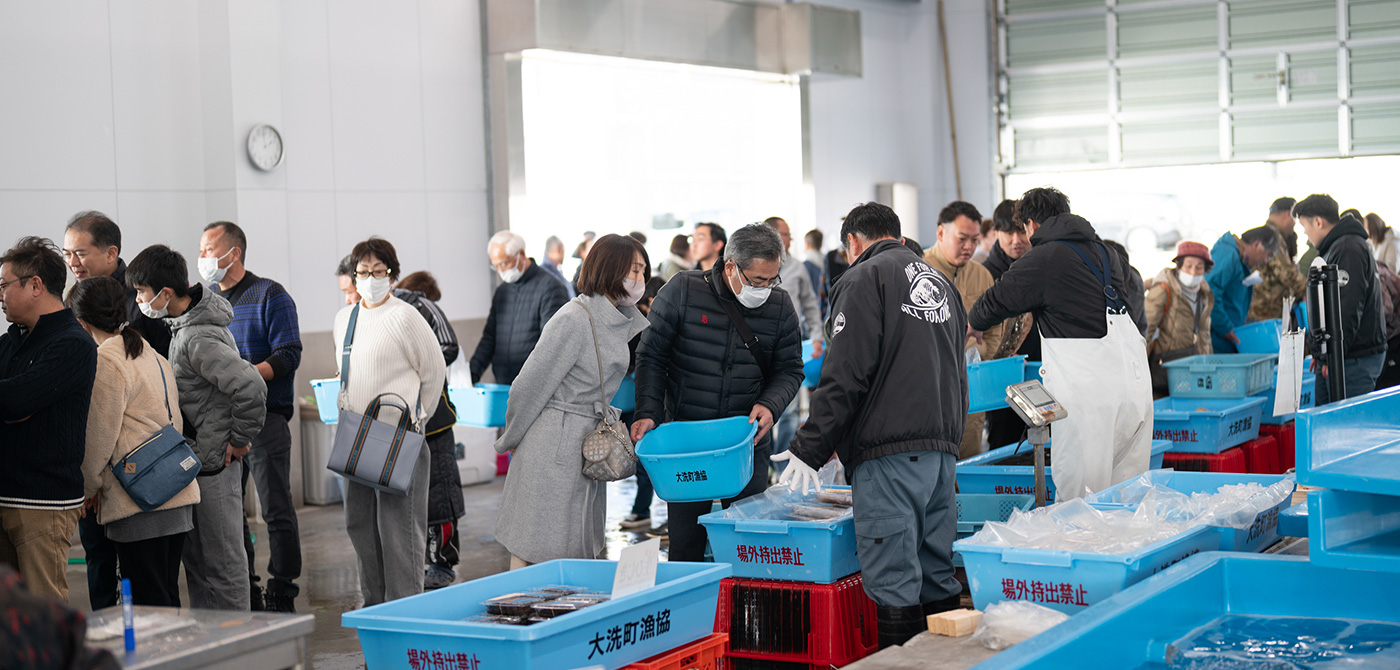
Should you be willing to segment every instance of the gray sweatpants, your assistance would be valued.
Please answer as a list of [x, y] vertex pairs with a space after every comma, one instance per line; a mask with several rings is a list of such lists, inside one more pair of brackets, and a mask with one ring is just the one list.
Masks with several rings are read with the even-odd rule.
[[923, 451], [893, 455], [861, 462], [855, 469], [852, 478], [855, 529], [865, 591], [877, 605], [889, 607], [915, 606], [942, 600], [961, 593], [952, 562], [952, 544], [956, 537], [955, 456], [950, 453]]
[[243, 528], [242, 461], [234, 461], [217, 475], [198, 477], [201, 501], [194, 506], [194, 529], [188, 532], [182, 554], [192, 608], [246, 611], [250, 610], [250, 586], [246, 553], [242, 537]]
[[410, 488], [405, 495], [383, 492], [347, 479], [345, 483], [345, 507], [347, 531], [357, 556], [362, 594], [365, 607], [421, 593], [424, 579], [424, 551], [427, 533], [427, 510], [430, 470], [430, 452], [425, 444], [416, 461]]

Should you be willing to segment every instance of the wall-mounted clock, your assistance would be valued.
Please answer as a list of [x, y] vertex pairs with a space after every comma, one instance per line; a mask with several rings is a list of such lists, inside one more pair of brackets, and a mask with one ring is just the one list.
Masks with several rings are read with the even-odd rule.
[[284, 157], [284, 148], [282, 138], [279, 132], [271, 126], [266, 124], [259, 124], [250, 131], [247, 142], [247, 153], [252, 164], [261, 171], [270, 171], [276, 168], [282, 161]]

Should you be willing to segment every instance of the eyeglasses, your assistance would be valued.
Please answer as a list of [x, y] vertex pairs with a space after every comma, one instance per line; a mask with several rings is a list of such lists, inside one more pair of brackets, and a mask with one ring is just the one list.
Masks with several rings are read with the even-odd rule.
[[766, 278], [760, 277], [758, 283], [748, 277], [748, 275], [740, 268], [736, 265], [740, 274], [747, 284], [755, 288], [763, 289], [764, 288], [774, 288], [780, 286], [782, 281], [780, 276], [776, 276], [771, 278]]
[[371, 271], [358, 271], [354, 272], [355, 276], [360, 279], [377, 278], [384, 278], [388, 276], [390, 272], [388, 269], [378, 269]]
[[26, 276], [22, 276], [7, 282], [0, 282], [0, 292], [2, 292], [9, 286], [16, 283], [20, 283], [21, 285], [29, 279], [34, 277], [36, 275], [28, 275]]

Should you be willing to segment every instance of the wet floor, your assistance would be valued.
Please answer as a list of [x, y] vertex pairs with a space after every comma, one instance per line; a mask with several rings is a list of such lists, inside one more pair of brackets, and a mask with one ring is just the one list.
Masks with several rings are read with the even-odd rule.
[[[302, 589], [296, 601], [297, 612], [313, 614], [317, 623], [309, 641], [308, 668], [316, 670], [346, 670], [364, 667], [355, 631], [340, 627], [340, 614], [361, 607], [355, 554], [345, 531], [344, 509], [338, 505], [299, 507], [298, 511], [303, 553], [303, 575], [299, 582]], [[463, 488], [466, 511], [460, 522], [461, 563], [457, 567], [458, 583], [505, 571], [510, 560], [506, 551], [494, 539], [495, 521], [506, 478], [498, 477], [490, 482]], [[645, 530], [624, 531], [619, 524], [632, 508], [636, 490], [635, 479], [607, 484], [607, 515], [606, 556], [616, 557], [621, 548], [649, 538]], [[70, 604], [79, 610], [90, 611], [84, 565], [73, 564], [69, 566]], [[265, 527], [259, 523], [251, 528], [257, 537], [259, 573], [266, 582]], [[654, 527], [666, 522], [666, 503], [654, 499], [650, 510]], [[75, 537], [70, 557], [80, 559], [84, 552]], [[182, 600], [189, 602], [182, 576]], [[661, 554], [664, 561], [667, 545], [663, 538]]]

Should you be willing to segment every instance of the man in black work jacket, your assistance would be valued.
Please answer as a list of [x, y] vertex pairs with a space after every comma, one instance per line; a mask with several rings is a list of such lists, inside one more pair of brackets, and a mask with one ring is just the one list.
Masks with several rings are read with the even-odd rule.
[[0, 338], [0, 562], [16, 566], [34, 594], [68, 602], [67, 555], [84, 501], [84, 477], [81, 469], [86, 451], [86, 427], [97, 362], [96, 343], [61, 301], [66, 272], [58, 247], [47, 239], [26, 236], [0, 258], [0, 299], [6, 319], [13, 325]]
[[[1324, 263], [1338, 265], [1346, 398], [1371, 393], [1384, 364], [1387, 346], [1381, 291], [1377, 266], [1367, 242], [1367, 230], [1354, 216], [1339, 219], [1337, 202], [1326, 194], [1313, 194], [1296, 204], [1293, 211], [1309, 240]], [[1330, 386], [1320, 380], [1316, 392], [1316, 405], [1320, 406], [1339, 399], [1330, 399]], [[1324, 362], [1315, 359], [1314, 365], [1325, 378], [1329, 374]]]
[[925, 627], [925, 615], [957, 608], [961, 589], [954, 575], [951, 546], [956, 536], [955, 461], [962, 439], [969, 402], [964, 350], [967, 328], [963, 304], [951, 282], [900, 242], [900, 222], [893, 209], [871, 202], [853, 209], [844, 219], [840, 236], [853, 263], [833, 288], [828, 326], [828, 351], [819, 383], [812, 395], [810, 417], [798, 432], [789, 452], [773, 458], [790, 462], [781, 480], [797, 489], [816, 482], [815, 472], [836, 452], [853, 487], [856, 538], [865, 591], [876, 602], [880, 645], [901, 644]]
[[[659, 291], [650, 308], [648, 329], [643, 331], [636, 358], [636, 408], [631, 438], [639, 442], [651, 428], [669, 420], [691, 421], [746, 416], [758, 424], [752, 478], [736, 497], [722, 501], [724, 506], [765, 490], [773, 422], [797, 393], [804, 376], [801, 352], [801, 329], [789, 295], [778, 286], [783, 247], [777, 232], [764, 224], [752, 224], [732, 233], [724, 249], [724, 257], [710, 269], [680, 272]], [[711, 509], [709, 501], [669, 505], [670, 561], [703, 561], [707, 535], [697, 519]], [[728, 313], [732, 308], [757, 340], [753, 350], [747, 347]]]

